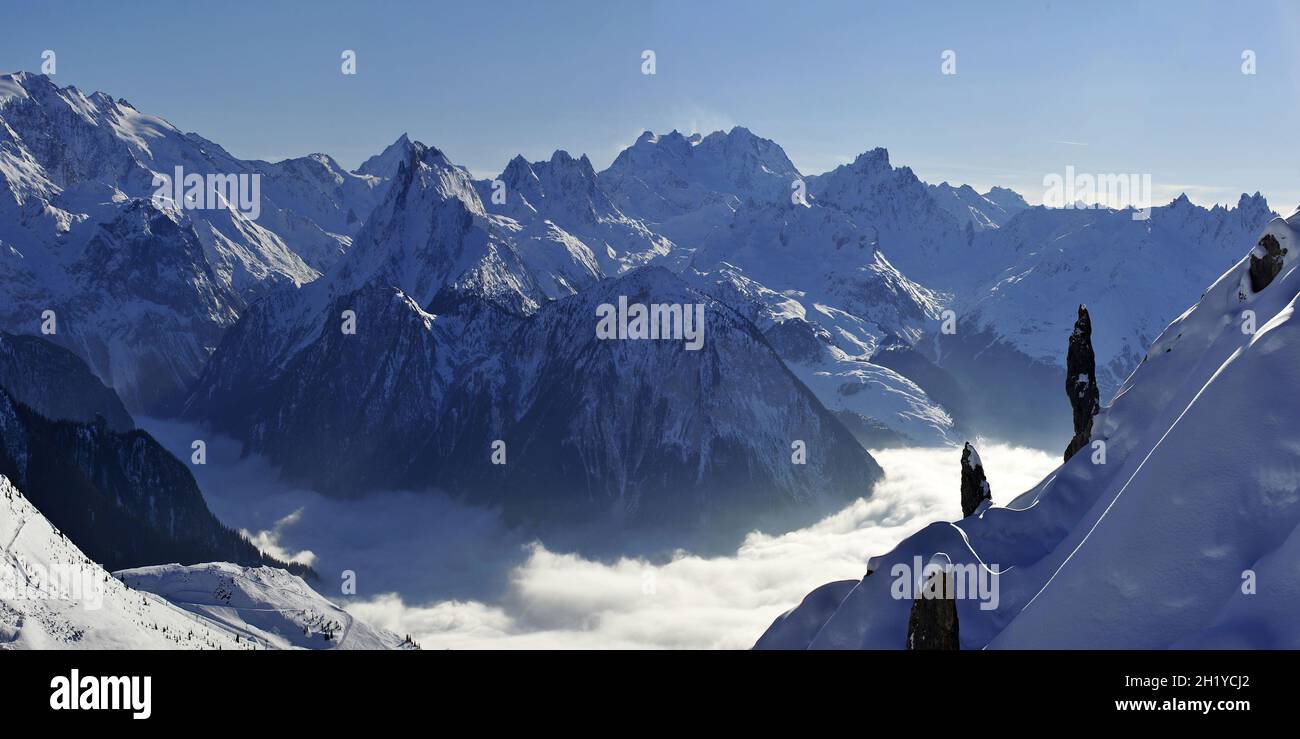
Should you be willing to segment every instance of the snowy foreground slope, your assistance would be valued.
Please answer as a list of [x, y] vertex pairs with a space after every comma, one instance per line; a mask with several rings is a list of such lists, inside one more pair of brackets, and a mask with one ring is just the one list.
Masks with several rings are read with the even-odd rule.
[[1294, 308], [1300, 293], [1299, 214], [1270, 222], [1252, 254], [1262, 259], [1270, 236], [1285, 250], [1276, 278], [1254, 290], [1250, 255], [1214, 282], [1197, 304], [1167, 327], [1094, 425], [1093, 443], [1017, 499], [957, 523], [934, 523], [868, 563], [868, 575], [855, 585], [827, 585], [772, 624], [757, 648], [904, 648], [911, 600], [890, 596], [897, 566], [943, 553], [955, 564], [985, 566], [1000, 572], [995, 609], [977, 598], [957, 599], [961, 648], [1300, 648], [1300, 452], [1300, 410], [1288, 396], [1300, 381], [1300, 336]]
[[345, 649], [388, 649], [405, 648], [402, 639], [396, 635], [361, 622], [311, 589], [302, 579], [281, 569], [266, 567], [248, 568], [224, 562], [185, 566], [172, 564], [129, 569], [114, 573], [133, 589], [146, 591], [163, 597], [173, 605], [223, 626], [247, 640], [272, 648]]
[[[225, 562], [187, 567], [171, 565], [124, 571], [129, 587], [87, 557], [59, 531], [5, 478], [0, 475], [0, 649], [249, 649], [272, 648], [400, 648], [401, 638], [360, 623], [306, 586], [299, 577], [271, 568], [242, 568]], [[326, 641], [320, 633], [336, 623], [334, 640]]]
[[252, 644], [236, 642], [234, 632], [175, 607], [156, 595], [131, 591], [88, 558], [47, 521], [6, 478], [0, 477], [0, 574], [0, 648], [170, 649], [174, 648], [213, 649], [253, 648]]

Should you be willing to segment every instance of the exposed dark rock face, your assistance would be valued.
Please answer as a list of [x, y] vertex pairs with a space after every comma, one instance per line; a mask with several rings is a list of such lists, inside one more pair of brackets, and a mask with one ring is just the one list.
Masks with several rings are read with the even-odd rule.
[[964, 446], [961, 459], [961, 502], [964, 517], [972, 515], [985, 500], [991, 501], [991, 491], [985, 475], [983, 466], [977, 451], [968, 441]]
[[81, 359], [72, 352], [39, 336], [16, 335], [0, 331], [0, 385], [17, 400], [50, 419], [89, 422], [101, 415], [113, 431], [128, 431], [134, 428], [134, 422], [116, 393], [95, 376]]
[[42, 513], [88, 556], [109, 570], [176, 562], [189, 565], [220, 560], [250, 566], [267, 565], [281, 567], [301, 575], [315, 574], [301, 565], [288, 565], [263, 555], [250, 541], [224, 525], [210, 512], [190, 471], [147, 433], [137, 430], [121, 434], [112, 430], [102, 415], [92, 423], [49, 420], [0, 389], [0, 475], [7, 476]]
[[1280, 272], [1283, 266], [1283, 257], [1287, 254], [1287, 250], [1281, 247], [1275, 236], [1271, 234], [1265, 234], [1258, 243], [1258, 247], [1251, 253], [1249, 272], [1252, 291], [1257, 293], [1267, 287]]
[[[374, 489], [447, 489], [471, 503], [500, 507], [507, 521], [583, 539], [573, 544], [601, 552], [631, 546], [623, 532], [637, 530], [702, 549], [732, 547], [752, 529], [785, 530], [806, 526], [867, 492], [883, 472], [843, 424], [788, 370], [752, 323], [658, 267], [649, 266], [546, 304], [529, 317], [505, 312], [477, 294], [461, 293], [458, 304], [437, 296], [427, 312], [394, 287], [370, 286], [339, 298], [325, 314], [333, 318], [349, 307], [366, 321], [354, 336], [310, 326], [298, 335], [281, 330], [283, 313], [275, 295], [252, 307], [222, 341], [191, 401], [190, 413], [243, 440], [281, 465], [287, 478], [304, 481], [323, 492], [344, 496]], [[634, 304], [701, 305], [708, 336], [697, 352], [680, 341], [606, 341], [595, 337], [597, 309], [623, 300]], [[267, 348], [300, 342], [307, 347], [282, 362]], [[806, 442], [807, 459], [793, 462], [792, 441]], [[498, 441], [509, 451], [498, 465], [491, 456]]]
[[1076, 452], [1088, 445], [1091, 436], [1093, 418], [1099, 410], [1099, 392], [1096, 382], [1095, 356], [1091, 343], [1091, 325], [1089, 315], [1084, 305], [1078, 307], [1078, 316], [1068, 345], [1066, 391], [1073, 410], [1074, 435], [1065, 451], [1064, 458], [1067, 462]]
[[913, 601], [908, 623], [907, 650], [927, 650], [932, 651], [960, 649], [958, 619], [955, 596], [955, 577], [951, 571], [933, 572]]

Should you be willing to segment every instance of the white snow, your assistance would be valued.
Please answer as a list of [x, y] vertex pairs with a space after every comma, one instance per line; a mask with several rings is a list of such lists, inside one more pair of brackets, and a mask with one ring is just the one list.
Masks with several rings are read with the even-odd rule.
[[[241, 649], [332, 648], [377, 649], [408, 648], [398, 636], [362, 623], [308, 587], [301, 578], [273, 567], [247, 568], [225, 563], [147, 567], [110, 574], [83, 554], [36, 509], [7, 478], [0, 476], [0, 649]], [[321, 632], [334, 624], [334, 639], [324, 640]]]
[[[958, 564], [983, 562], [1002, 570], [998, 609], [983, 612], [974, 601], [958, 601], [962, 648], [1162, 648], [1171, 647], [1300, 648], [1300, 571], [1295, 556], [1300, 528], [1300, 436], [1289, 391], [1300, 383], [1300, 330], [1293, 318], [1300, 287], [1296, 249], [1300, 212], [1266, 227], [1288, 251], [1282, 273], [1261, 293], [1239, 295], [1240, 276], [1249, 266], [1249, 256], [1218, 278], [1197, 305], [1169, 325], [1094, 424], [1093, 443], [1104, 442], [1104, 465], [1091, 445], [1004, 508], [992, 507], [981, 516], [926, 527], [868, 564], [877, 573], [910, 558], [945, 551]], [[785, 645], [819, 648], [900, 648], [911, 603], [889, 598], [889, 578], [875, 574], [862, 579], [839, 605], [801, 614], [790, 624], [813, 623], [814, 628], [783, 630]], [[1258, 314], [1258, 331], [1242, 332], [1244, 310]]]
[[245, 639], [269, 648], [346, 649], [395, 649], [404, 647], [401, 637], [362, 622], [313, 590], [299, 577], [280, 569], [268, 567], [249, 568], [227, 563], [210, 563], [191, 566], [165, 565], [129, 569], [113, 573], [133, 589], [146, 591], [162, 597], [175, 606], [221, 625]]
[[49, 649], [60, 648], [110, 649], [224, 649], [255, 648], [253, 644], [236, 642], [233, 632], [173, 606], [158, 596], [128, 589], [73, 545], [5, 478], [0, 476], [0, 593], [0, 649]]

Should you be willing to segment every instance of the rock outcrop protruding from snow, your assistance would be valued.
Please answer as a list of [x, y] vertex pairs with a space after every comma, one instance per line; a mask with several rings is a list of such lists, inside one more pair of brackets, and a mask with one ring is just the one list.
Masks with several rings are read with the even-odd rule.
[[908, 621], [907, 649], [919, 651], [951, 651], [960, 649], [958, 617], [955, 598], [955, 576], [950, 569], [946, 568], [929, 575], [914, 599]]
[[1072, 407], [1074, 435], [1065, 452], [1064, 458], [1067, 462], [1075, 453], [1087, 445], [1091, 437], [1093, 418], [1100, 410], [1099, 393], [1096, 381], [1095, 357], [1091, 342], [1091, 322], [1087, 309], [1081, 304], [1078, 309], [1078, 317], [1069, 341], [1067, 357], [1067, 368], [1066, 391]]
[[985, 501], [991, 501], [991, 490], [986, 478], [982, 462], [975, 448], [968, 441], [964, 446], [961, 459], [961, 503], [964, 517], [973, 515]]
[[1260, 240], [1250, 256], [1249, 274], [1252, 292], [1258, 292], [1267, 287], [1282, 269], [1284, 261], [1283, 257], [1287, 252], [1286, 248], [1281, 247], [1276, 237], [1272, 234], [1265, 234]]

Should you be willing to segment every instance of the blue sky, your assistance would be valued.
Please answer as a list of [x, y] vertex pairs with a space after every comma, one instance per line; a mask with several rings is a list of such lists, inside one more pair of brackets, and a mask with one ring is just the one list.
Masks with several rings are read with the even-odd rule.
[[[351, 168], [403, 133], [443, 149], [478, 175], [496, 173], [517, 153], [539, 160], [558, 148], [589, 155], [600, 169], [643, 130], [707, 131], [739, 124], [780, 143], [804, 173], [820, 173], [878, 145], [927, 180], [1010, 186], [1039, 201], [1045, 176], [1072, 167], [1086, 173], [1151, 173], [1157, 202], [1184, 190], [1197, 203], [1235, 202], [1239, 192], [1261, 190], [1277, 211], [1300, 205], [1300, 156], [1293, 124], [1300, 119], [1300, 2], [1030, 2], [904, 2], [900, 0], [699, 2], [351, 2], [100, 3], [51, 1], [6, 7], [0, 37], [0, 71], [39, 70], [43, 49], [57, 51], [57, 82], [124, 97], [140, 108], [216, 141], [240, 157], [276, 159], [323, 150]], [[358, 75], [341, 75], [340, 53], [356, 50]], [[655, 50], [657, 74], [641, 75], [641, 52]], [[940, 74], [941, 53], [955, 51], [957, 75]], [[1258, 73], [1242, 75], [1242, 51], [1255, 51]]]

